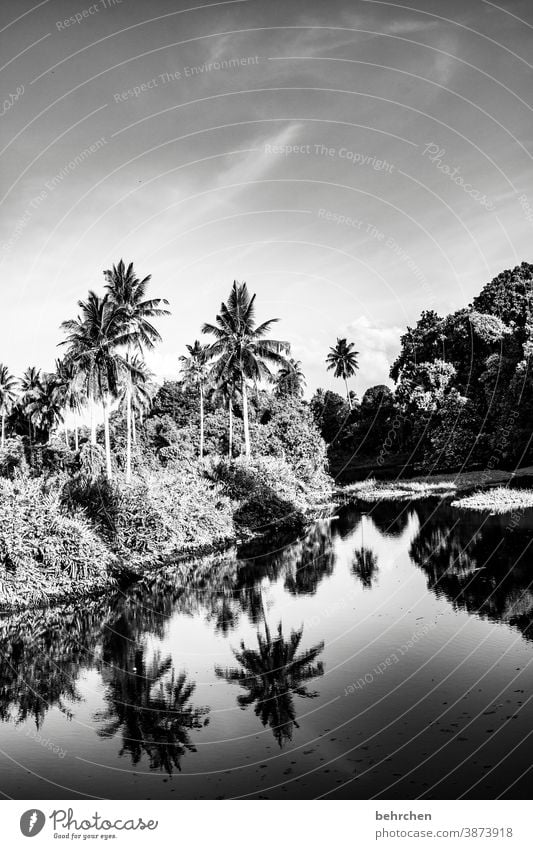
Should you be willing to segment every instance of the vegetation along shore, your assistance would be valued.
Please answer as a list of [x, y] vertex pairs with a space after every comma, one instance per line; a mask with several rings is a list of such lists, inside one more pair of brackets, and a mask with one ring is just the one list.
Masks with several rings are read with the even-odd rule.
[[367, 500], [422, 498], [430, 494], [455, 496], [454, 507], [502, 511], [533, 505], [533, 489], [485, 488], [510, 481], [514, 469], [533, 463], [531, 428], [533, 385], [529, 361], [533, 346], [533, 266], [525, 262], [491, 280], [469, 306], [443, 318], [429, 310], [402, 336], [390, 376], [396, 388], [380, 385], [368, 388], [360, 401], [351, 387], [359, 365], [355, 343], [340, 336], [324, 356], [326, 368], [343, 383], [344, 395], [320, 388], [306, 401], [303, 365], [292, 356], [290, 342], [273, 338], [277, 319], [258, 319], [256, 299], [245, 283], [234, 282], [226, 300], [176, 357], [176, 378], [157, 385], [144, 356], [161, 341], [160, 330], [172, 306], [163, 297], [151, 297], [151, 277], [138, 278], [133, 266], [122, 261], [104, 272], [103, 289], [78, 302], [77, 316], [62, 323], [55, 369], [49, 373], [32, 366], [18, 379], [0, 362], [0, 608], [7, 610], [76, 598], [112, 587], [182, 558], [287, 533], [298, 535], [309, 519], [324, 510], [344, 482], [343, 497]]

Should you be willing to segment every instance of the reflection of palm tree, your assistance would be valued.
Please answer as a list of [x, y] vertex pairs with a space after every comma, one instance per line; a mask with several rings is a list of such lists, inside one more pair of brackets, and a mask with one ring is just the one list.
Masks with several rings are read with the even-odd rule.
[[248, 649], [242, 641], [240, 651], [233, 653], [241, 668], [215, 669], [217, 676], [248, 690], [248, 694], [238, 696], [237, 701], [242, 708], [255, 703], [255, 713], [265, 727], [269, 726], [280, 747], [286, 742], [292, 740], [293, 728], [298, 726], [293, 698], [294, 693], [303, 698], [315, 698], [319, 693], [307, 691], [305, 683], [323, 674], [323, 663], [314, 661], [324, 648], [324, 642], [298, 654], [304, 627], [292, 632], [288, 640], [284, 639], [281, 622], [276, 635], [272, 637], [265, 617], [265, 637], [257, 633], [258, 649]]
[[149, 663], [145, 663], [143, 647], [130, 643], [123, 643], [122, 666], [111, 665], [102, 675], [108, 681], [107, 711], [97, 717], [104, 723], [98, 732], [101, 737], [109, 737], [121, 732], [123, 744], [120, 754], [128, 753], [134, 765], [139, 763], [144, 752], [148, 756], [150, 769], [159, 769], [171, 774], [175, 768], [180, 769], [180, 761], [186, 751], [197, 751], [188, 734], [191, 730], [200, 728], [207, 724], [208, 708], [196, 708], [189, 704], [195, 685], [187, 681], [185, 673], [176, 676], [170, 656], [163, 660], [157, 652]]
[[364, 588], [371, 588], [373, 579], [378, 568], [378, 563], [377, 558], [373, 552], [366, 547], [362, 546], [359, 550], [355, 552], [352, 567], [352, 572], [361, 582]]

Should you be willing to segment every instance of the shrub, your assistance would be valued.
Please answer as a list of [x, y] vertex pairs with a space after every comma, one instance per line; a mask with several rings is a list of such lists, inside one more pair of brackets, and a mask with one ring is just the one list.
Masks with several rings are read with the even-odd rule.
[[27, 474], [28, 468], [25, 456], [24, 444], [21, 437], [6, 438], [4, 448], [0, 450], [0, 476], [12, 478], [16, 472]]
[[189, 551], [234, 540], [235, 535], [230, 501], [222, 492], [220, 487], [209, 482], [199, 470], [194, 473], [174, 470], [170, 467], [158, 473], [149, 473], [129, 487], [124, 486], [117, 489], [117, 500], [115, 514], [117, 548], [143, 555], [151, 554], [166, 557], [184, 551]]
[[48, 599], [100, 589], [108, 585], [110, 581], [109, 575], [114, 559], [84, 518], [80, 514], [69, 517], [62, 512], [59, 489], [44, 489], [43, 483], [31, 478], [20, 478], [14, 481], [0, 480], [0, 603], [9, 606], [24, 606], [29, 603], [44, 602]]
[[255, 454], [277, 457], [286, 461], [297, 477], [305, 486], [309, 496], [314, 490], [316, 496], [321, 492], [326, 496], [331, 490], [331, 482], [326, 472], [328, 464], [325, 443], [315, 423], [309, 407], [295, 396], [273, 401], [269, 411], [263, 418], [264, 424], [254, 426], [252, 430], [252, 448]]
[[221, 460], [213, 468], [213, 473], [223, 485], [228, 495], [236, 504], [234, 516], [235, 521], [240, 528], [255, 531], [264, 530], [270, 525], [289, 521], [296, 525], [301, 525], [304, 514], [309, 506], [306, 497], [305, 486], [298, 479], [292, 467], [282, 458], [270, 457], [256, 457], [249, 461], [244, 458], [239, 458], [233, 461]]

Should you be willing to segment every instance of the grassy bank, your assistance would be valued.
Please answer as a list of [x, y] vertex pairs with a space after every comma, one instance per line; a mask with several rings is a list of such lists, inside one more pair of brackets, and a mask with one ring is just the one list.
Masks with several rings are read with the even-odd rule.
[[456, 492], [456, 486], [454, 482], [449, 480], [441, 481], [409, 481], [379, 482], [373, 479], [348, 485], [339, 491], [342, 497], [359, 499], [368, 502], [376, 502], [381, 500], [408, 501], [424, 498], [433, 495], [448, 495]]
[[533, 507], [533, 489], [511, 489], [507, 487], [498, 487], [475, 492], [452, 501], [451, 506], [464, 509], [479, 511], [490, 511], [491, 513], [502, 514]]
[[[496, 470], [484, 470], [453, 474], [444, 474], [408, 480], [378, 481], [372, 478], [341, 487], [337, 492], [338, 498], [355, 499], [371, 503], [382, 500], [395, 501], [411, 501], [432, 496], [447, 497], [463, 493], [462, 497], [457, 497], [450, 503], [453, 507], [497, 513], [505, 513], [533, 507], [533, 467], [525, 467], [514, 471]], [[531, 478], [532, 488], [510, 488], [501, 484], [507, 484], [517, 478], [522, 481]]]

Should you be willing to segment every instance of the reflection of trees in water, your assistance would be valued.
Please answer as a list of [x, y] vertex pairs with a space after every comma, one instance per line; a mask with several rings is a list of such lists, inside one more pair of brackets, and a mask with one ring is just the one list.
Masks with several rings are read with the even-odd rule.
[[323, 663], [315, 660], [325, 646], [322, 642], [308, 650], [299, 652], [303, 629], [292, 631], [289, 638], [285, 639], [280, 622], [276, 635], [272, 636], [265, 619], [265, 636], [257, 632], [257, 649], [248, 648], [241, 642], [240, 651], [233, 652], [240, 667], [227, 669], [216, 668], [216, 674], [227, 681], [239, 684], [248, 693], [237, 696], [237, 702], [242, 709], [254, 703], [254, 712], [264, 726], [270, 727], [280, 747], [292, 739], [294, 727], [298, 728], [294, 699], [295, 695], [305, 698], [315, 698], [319, 693], [308, 691], [306, 683], [323, 674]]
[[107, 605], [101, 601], [97, 602], [88, 601], [82, 610], [69, 606], [47, 610], [26, 611], [12, 615], [0, 621], [0, 720], [18, 723], [33, 718], [39, 729], [49, 708], [55, 707], [70, 716], [66, 702], [80, 700], [76, 684], [80, 669], [94, 665], [92, 651], [100, 636], [102, 619], [106, 614]]
[[[113, 649], [109, 643], [104, 650], [102, 676], [106, 689], [107, 709], [95, 718], [100, 723], [99, 736], [111, 737], [121, 733], [123, 744], [119, 755], [128, 754], [134, 766], [138, 764], [145, 753], [148, 757], [150, 769], [163, 770], [169, 774], [180, 767], [181, 757], [188, 751], [197, 751], [190, 738], [190, 731], [202, 728], [207, 722], [208, 708], [197, 708], [189, 704], [196, 686], [187, 681], [185, 673], [177, 676], [170, 655], [163, 660], [157, 651], [149, 660], [145, 659], [146, 648], [132, 641], [124, 634], [119, 637], [115, 634], [113, 638]], [[124, 642], [117, 653], [117, 640]]]
[[517, 528], [512, 531], [506, 531], [508, 516], [491, 516], [460, 511], [445, 505], [438, 506], [421, 502], [416, 508], [420, 521], [420, 529], [410, 548], [410, 557], [426, 572], [429, 588], [437, 594], [445, 596], [454, 606], [499, 622], [505, 622], [516, 627], [529, 638], [533, 638], [533, 593], [530, 587], [533, 578], [530, 565], [533, 552], [528, 545], [531, 539], [531, 531], [525, 528]]
[[358, 578], [365, 589], [371, 588], [378, 569], [378, 563], [377, 556], [368, 548], [363, 546], [355, 552], [352, 564], [352, 573]]
[[281, 551], [268, 553], [250, 560], [240, 561], [235, 589], [240, 599], [243, 611], [247, 613], [253, 624], [258, 624], [262, 617], [262, 602], [260, 588], [261, 583], [265, 578], [272, 582], [284, 578], [285, 589], [293, 595], [313, 595], [317, 590], [319, 584], [325, 577], [329, 577], [333, 572], [335, 561], [334, 547], [330, 521], [322, 520], [317, 522], [305, 537], [285, 547]]
[[335, 524], [335, 531], [343, 539], [351, 537], [362, 516], [367, 515], [372, 521], [378, 531], [383, 535], [394, 537], [401, 536], [408, 524], [413, 512], [412, 505], [399, 501], [381, 501], [366, 503], [361, 502], [345, 504], [338, 510], [338, 518]]
[[376, 527], [382, 534], [392, 537], [397, 537], [402, 535], [406, 528], [413, 512], [413, 507], [408, 503], [400, 501], [378, 501], [368, 506], [368, 514]]
[[121, 732], [123, 737], [122, 753], [128, 753], [135, 765], [143, 753], [147, 754], [151, 768], [173, 772], [185, 751], [195, 751], [188, 733], [206, 724], [207, 709], [194, 707], [189, 703], [195, 687], [183, 674], [176, 674], [170, 657], [163, 660], [157, 655], [146, 661], [144, 639], [147, 634], [161, 637], [175, 601], [170, 592], [165, 593], [161, 584], [152, 590], [138, 585], [123, 595], [86, 602], [83, 609], [63, 607], [42, 611], [28, 611], [5, 619], [0, 625], [2, 652], [0, 659], [0, 720], [21, 722], [33, 716], [39, 728], [49, 708], [56, 707], [70, 715], [64, 702], [81, 700], [76, 683], [82, 668], [98, 668], [106, 688], [107, 711], [99, 718], [104, 724], [99, 732], [105, 737]]
[[[118, 595], [86, 601], [82, 607], [64, 606], [44, 611], [29, 611], [0, 620], [0, 720], [19, 722], [33, 716], [39, 726], [51, 706], [69, 712], [69, 703], [80, 699], [76, 683], [82, 669], [98, 669], [104, 682], [107, 710], [101, 718], [101, 734], [122, 733], [123, 752], [130, 755], [135, 764], [144, 751], [152, 767], [170, 770], [177, 767], [184, 752], [192, 749], [189, 738], [190, 732], [205, 725], [206, 710], [191, 706], [194, 684], [185, 680], [169, 659], [147, 657], [146, 636], [164, 639], [169, 619], [175, 614], [206, 617], [219, 633], [230, 633], [244, 615], [257, 624], [264, 620], [261, 581], [282, 579], [291, 593], [313, 593], [321, 580], [333, 570], [333, 548], [329, 523], [321, 523], [304, 539], [276, 554], [247, 561], [236, 560], [235, 551], [159, 569]], [[300, 632], [286, 640], [279, 634], [257, 650], [271, 660], [269, 684], [279, 691], [280, 717], [286, 708], [289, 725], [293, 693], [309, 677], [319, 674], [321, 667], [313, 663], [320, 646], [309, 652], [299, 652]], [[289, 667], [276, 678], [274, 658], [285, 653]]]

